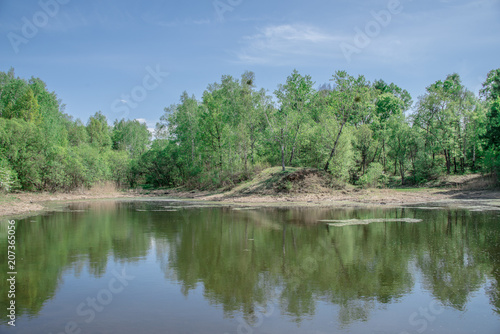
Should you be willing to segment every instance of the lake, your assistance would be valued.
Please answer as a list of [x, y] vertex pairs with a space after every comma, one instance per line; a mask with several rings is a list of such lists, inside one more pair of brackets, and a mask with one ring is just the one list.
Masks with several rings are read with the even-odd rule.
[[394, 333], [401, 334], [424, 333], [500, 333], [500, 211], [480, 211], [431, 207], [423, 208], [253, 208], [214, 206], [177, 201], [102, 201], [87, 203], [73, 203], [54, 211], [16, 221], [15, 327], [9, 326], [9, 274], [7, 250], [8, 220], [2, 219], [0, 227], [0, 255], [2, 266], [0, 274], [0, 333], [126, 333]]

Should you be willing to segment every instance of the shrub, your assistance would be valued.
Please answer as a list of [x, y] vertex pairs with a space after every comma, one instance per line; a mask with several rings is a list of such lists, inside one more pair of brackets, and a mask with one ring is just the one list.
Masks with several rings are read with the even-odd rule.
[[371, 163], [368, 167], [364, 175], [359, 179], [358, 184], [359, 184], [365, 187], [377, 187], [385, 185], [387, 182], [387, 178], [384, 172], [383, 166], [379, 163]]
[[9, 192], [16, 188], [18, 186], [18, 182], [17, 175], [11, 168], [1, 161], [0, 162], [0, 190], [7, 192]]
[[412, 172], [415, 184], [421, 184], [431, 180], [435, 180], [441, 175], [442, 171], [440, 166], [442, 166], [445, 164], [443, 156], [437, 156], [433, 159], [430, 155], [420, 152], [417, 156], [415, 160], [414, 169]]

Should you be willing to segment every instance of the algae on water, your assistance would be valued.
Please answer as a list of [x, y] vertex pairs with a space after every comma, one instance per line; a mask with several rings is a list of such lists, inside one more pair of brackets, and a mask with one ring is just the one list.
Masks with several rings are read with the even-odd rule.
[[372, 223], [391, 222], [398, 222], [415, 223], [422, 222], [422, 219], [406, 218], [383, 218], [379, 219], [359, 219], [337, 220], [319, 220], [320, 222], [324, 222], [328, 223], [328, 225], [337, 227], [357, 225], [367, 225]]

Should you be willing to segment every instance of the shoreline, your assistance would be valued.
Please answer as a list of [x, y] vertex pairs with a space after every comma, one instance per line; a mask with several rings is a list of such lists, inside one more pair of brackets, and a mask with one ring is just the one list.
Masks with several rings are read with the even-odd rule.
[[125, 199], [150, 200], [180, 200], [209, 203], [216, 205], [275, 207], [291, 206], [298, 207], [355, 207], [378, 206], [382, 207], [438, 205], [448, 207], [461, 207], [473, 209], [481, 209], [500, 210], [500, 190], [464, 190], [449, 188], [419, 188], [397, 189], [376, 189], [337, 190], [327, 193], [298, 193], [274, 195], [265, 195], [249, 194], [245, 195], [230, 193], [214, 193], [194, 191], [188, 191], [156, 190], [148, 192], [121, 192], [115, 191], [109, 192], [89, 191], [70, 193], [34, 193], [24, 192], [0, 195], [0, 217], [33, 215], [53, 209], [54, 205], [63, 205], [67, 203], [101, 200], [121, 200]]

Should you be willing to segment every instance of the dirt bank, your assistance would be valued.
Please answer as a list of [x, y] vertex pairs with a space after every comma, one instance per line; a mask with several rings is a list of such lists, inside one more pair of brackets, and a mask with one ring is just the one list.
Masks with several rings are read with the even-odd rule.
[[295, 168], [289, 168], [283, 173], [279, 167], [265, 169], [252, 179], [224, 192], [204, 192], [169, 190], [165, 191], [160, 190], [148, 192], [147, 196], [163, 196], [181, 198], [187, 198], [205, 201], [219, 202], [227, 204], [259, 204], [263, 205], [288, 203], [305, 206], [319, 205], [324, 206], [389, 205], [407, 205], [420, 203], [467, 204], [487, 202], [493, 205], [500, 201], [500, 190], [491, 190], [492, 183], [489, 178], [478, 175], [448, 176], [435, 181], [427, 187], [411, 188], [374, 188], [364, 189], [357, 187], [345, 185], [336, 185], [328, 174], [320, 170]]
[[44, 210], [56, 203], [76, 201], [107, 199], [136, 198], [167, 199], [171, 198], [192, 200], [217, 203], [224, 205], [277, 206], [322, 206], [345, 207], [382, 205], [381, 206], [424, 205], [431, 203], [443, 206], [454, 206], [474, 208], [500, 209], [500, 190], [486, 190], [488, 185], [484, 178], [476, 176], [470, 176], [444, 180], [440, 187], [393, 189], [380, 189], [376, 188], [364, 189], [352, 187], [339, 188], [334, 185], [328, 184], [328, 180], [322, 172], [300, 169], [292, 169], [288, 172], [284, 173], [274, 167], [261, 172], [252, 179], [228, 191], [200, 192], [202, 191], [161, 190], [134, 192], [120, 192], [111, 187], [92, 188], [92, 190], [67, 193], [30, 193], [26, 192], [6, 195], [0, 195], [0, 216], [10, 216], [33, 213]]
[[62, 193], [58, 194], [42, 193], [21, 193], [5, 195], [0, 195], [0, 216], [10, 216], [33, 213], [45, 210], [53, 203], [106, 199], [144, 198], [157, 199], [179, 198], [200, 201], [207, 201], [230, 205], [241, 205], [280, 206], [284, 205], [303, 206], [330, 206], [337, 207], [382, 205], [389, 206], [413, 205], [418, 204], [423, 205], [431, 203], [446, 206], [474, 207], [479, 205], [500, 208], [500, 191], [480, 191], [445, 189], [409, 189], [405, 190], [385, 189], [364, 189], [355, 191], [334, 191], [330, 193], [308, 194], [260, 195], [230, 196], [224, 193], [214, 194], [203, 192], [156, 191], [146, 194], [117, 192], [104, 194], [88, 192], [84, 193]]
[[39, 212], [47, 209], [50, 203], [83, 200], [110, 199], [119, 198], [127, 198], [137, 196], [137, 194], [132, 193], [120, 192], [112, 190], [103, 191], [99, 189], [92, 189], [92, 190], [67, 193], [38, 193], [24, 192], [9, 194], [0, 194], [0, 216], [11, 216], [27, 214]]
[[395, 206], [420, 204], [424, 205], [430, 203], [451, 206], [472, 206], [483, 203], [487, 205], [500, 207], [500, 191], [484, 190], [430, 189], [426, 187], [417, 189], [366, 189], [349, 191], [345, 190], [332, 191], [328, 193], [316, 193], [269, 195], [257, 195], [253, 194], [243, 195], [238, 195], [223, 193], [213, 194], [205, 192], [155, 191], [145, 195], [149, 197], [185, 199], [215, 202], [223, 204], [233, 204], [240, 205], [249, 204], [266, 206], [283, 204], [305, 206], [367, 206], [380, 205]]

